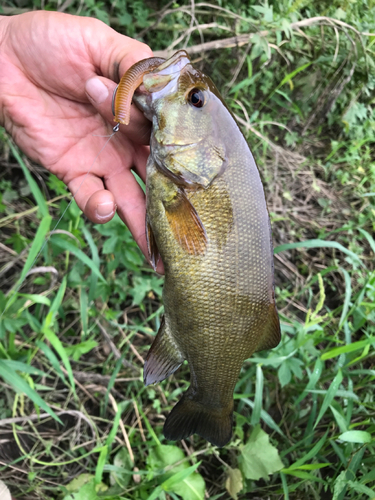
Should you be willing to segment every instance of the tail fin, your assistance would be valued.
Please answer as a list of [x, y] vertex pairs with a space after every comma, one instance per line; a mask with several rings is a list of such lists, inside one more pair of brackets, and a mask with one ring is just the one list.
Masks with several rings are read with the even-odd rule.
[[209, 407], [195, 400], [193, 396], [187, 393], [176, 405], [168, 416], [164, 425], [163, 433], [166, 438], [170, 440], [178, 440], [186, 438], [195, 433], [218, 447], [222, 447], [228, 443], [232, 435], [233, 405], [233, 400], [228, 407], [220, 408], [215, 408]]

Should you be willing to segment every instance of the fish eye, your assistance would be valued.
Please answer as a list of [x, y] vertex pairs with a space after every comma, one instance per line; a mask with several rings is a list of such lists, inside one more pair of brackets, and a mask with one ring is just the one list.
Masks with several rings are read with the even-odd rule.
[[188, 98], [189, 103], [191, 103], [194, 107], [201, 108], [205, 105], [205, 96], [203, 91], [197, 88], [193, 88], [189, 93]]

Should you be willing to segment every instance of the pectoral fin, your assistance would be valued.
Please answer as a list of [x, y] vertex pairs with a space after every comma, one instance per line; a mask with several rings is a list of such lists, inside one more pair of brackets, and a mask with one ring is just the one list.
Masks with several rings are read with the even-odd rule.
[[186, 250], [190, 255], [203, 255], [207, 246], [207, 234], [198, 214], [193, 206], [182, 190], [179, 190], [171, 202], [164, 202], [167, 218], [173, 233], [180, 246]]
[[163, 317], [158, 333], [148, 353], [144, 367], [144, 382], [146, 386], [163, 380], [173, 373], [181, 364], [184, 360], [183, 356], [170, 333], [168, 331], [165, 321]]
[[150, 262], [154, 270], [156, 270], [160, 257], [159, 251], [157, 245], [150, 223], [149, 223], [147, 215], [146, 216], [146, 237], [149, 256], [150, 258]]
[[276, 347], [279, 343], [281, 338], [280, 326], [279, 319], [276, 307], [273, 302], [269, 307], [269, 313], [267, 322], [261, 340], [257, 346], [256, 351], [259, 351], [269, 349]]

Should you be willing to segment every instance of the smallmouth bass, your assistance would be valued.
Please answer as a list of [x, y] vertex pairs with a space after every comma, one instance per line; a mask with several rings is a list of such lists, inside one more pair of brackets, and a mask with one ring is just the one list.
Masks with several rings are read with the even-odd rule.
[[166, 419], [163, 431], [166, 439], [179, 440], [196, 433], [216, 446], [224, 446], [232, 436], [233, 393], [243, 362], [256, 351], [275, 347], [280, 341], [279, 320], [275, 304], [273, 276], [273, 253], [270, 222], [260, 175], [246, 140], [215, 86], [207, 76], [193, 67], [186, 51], [179, 51], [168, 60], [153, 58], [137, 62], [121, 79], [114, 102], [115, 121], [128, 124], [131, 98], [152, 122], [151, 151], [147, 165], [146, 193], [147, 199], [146, 231], [151, 262], [155, 269], [160, 255], [165, 266], [165, 282], [163, 292], [165, 312], [160, 328], [147, 356], [144, 368], [144, 380], [146, 385], [162, 381], [178, 369], [184, 360], [188, 361], [191, 377], [190, 386]]

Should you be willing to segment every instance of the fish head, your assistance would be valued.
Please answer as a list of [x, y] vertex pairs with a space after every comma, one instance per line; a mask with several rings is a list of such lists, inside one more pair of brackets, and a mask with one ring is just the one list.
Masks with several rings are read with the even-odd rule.
[[225, 142], [228, 137], [225, 133], [226, 124], [231, 121], [229, 126], [233, 128], [233, 120], [212, 80], [200, 71], [194, 68], [187, 53], [182, 50], [156, 68], [143, 76], [143, 82], [134, 95], [133, 100], [136, 104], [152, 122], [151, 152], [159, 169], [177, 184], [207, 187], [224, 168], [226, 159], [226, 151]]

